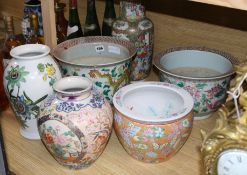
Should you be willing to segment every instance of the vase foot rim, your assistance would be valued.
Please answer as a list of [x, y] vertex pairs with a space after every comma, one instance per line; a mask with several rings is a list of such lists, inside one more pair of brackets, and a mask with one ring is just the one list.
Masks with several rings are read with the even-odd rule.
[[40, 136], [39, 133], [32, 133], [28, 132], [21, 128], [20, 130], [20, 134], [25, 138], [32, 140], [40, 140]]

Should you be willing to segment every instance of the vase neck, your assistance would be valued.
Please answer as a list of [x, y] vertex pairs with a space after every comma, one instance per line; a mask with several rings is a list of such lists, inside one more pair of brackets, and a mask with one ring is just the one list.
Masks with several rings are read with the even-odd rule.
[[50, 48], [48, 46], [40, 44], [24, 44], [26, 45], [21, 45], [14, 48], [10, 51], [10, 54], [13, 58], [22, 60], [26, 60], [41, 59], [48, 55], [50, 51]]
[[53, 87], [56, 93], [57, 98], [64, 101], [79, 101], [83, 100], [87, 98], [91, 95], [92, 83], [89, 79], [81, 77], [73, 76], [69, 76], [71, 77], [66, 77], [59, 80], [55, 83]]
[[120, 15], [122, 18], [126, 18], [126, 19], [131, 21], [138, 20], [139, 20], [145, 17], [145, 7], [139, 2], [134, 2], [130, 0], [128, 1], [120, 1]]

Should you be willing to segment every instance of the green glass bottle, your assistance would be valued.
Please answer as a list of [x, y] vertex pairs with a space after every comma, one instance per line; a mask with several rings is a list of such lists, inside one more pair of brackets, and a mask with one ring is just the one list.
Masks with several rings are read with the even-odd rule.
[[67, 39], [69, 39], [81, 37], [83, 36], [83, 32], [82, 31], [79, 17], [77, 9], [77, 0], [70, 0], [69, 8], [70, 6], [69, 13], [69, 17], [67, 33]]
[[100, 36], [101, 34], [101, 32], [97, 16], [95, 5], [95, 0], [87, 0], [87, 13], [85, 22], [84, 35], [87, 36]]
[[105, 0], [105, 6], [104, 17], [102, 27], [102, 35], [105, 36], [111, 36], [112, 30], [112, 25], [115, 19], [116, 19], [116, 15], [114, 5], [114, 0]]

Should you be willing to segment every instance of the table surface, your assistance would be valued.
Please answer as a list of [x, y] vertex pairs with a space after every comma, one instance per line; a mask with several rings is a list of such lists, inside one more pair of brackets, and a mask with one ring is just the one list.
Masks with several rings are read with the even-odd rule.
[[[202, 142], [200, 134], [201, 129], [208, 131], [214, 126], [216, 116], [214, 113], [210, 118], [198, 121], [194, 121], [192, 132], [188, 140], [179, 152], [172, 158], [165, 162], [154, 164], [144, 163], [136, 160], [129, 156], [123, 148], [117, 138], [113, 130], [110, 140], [103, 153], [95, 163], [86, 169], [76, 170], [71, 170], [59, 165], [46, 149], [40, 140], [29, 140], [22, 137], [19, 132], [20, 125], [15, 118], [12, 110], [8, 109], [1, 114], [1, 122], [8, 161], [10, 170], [19, 175], [57, 175], [70, 174], [75, 175], [79, 174], [88, 175], [152, 175], [162, 175], [166, 174], [175, 175], [198, 175], [203, 174], [203, 169], [200, 152], [200, 146]], [[157, 80], [157, 75], [153, 72], [148, 80]]]

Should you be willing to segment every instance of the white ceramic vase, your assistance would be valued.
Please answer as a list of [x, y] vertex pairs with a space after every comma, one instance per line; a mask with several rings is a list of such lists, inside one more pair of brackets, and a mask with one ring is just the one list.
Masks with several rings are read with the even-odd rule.
[[53, 90], [52, 86], [55, 82], [57, 80], [61, 78], [61, 73], [57, 64], [49, 54], [50, 50], [49, 46], [38, 44], [29, 44], [25, 45], [19, 46], [11, 50], [10, 55], [11, 53], [12, 58], [4, 72], [4, 87], [12, 108], [16, 115], [17, 120], [20, 122], [21, 126], [20, 132], [23, 137], [30, 139], [40, 139], [37, 126], [37, 116], [39, 112], [40, 104], [47, 96], [52, 94]]

